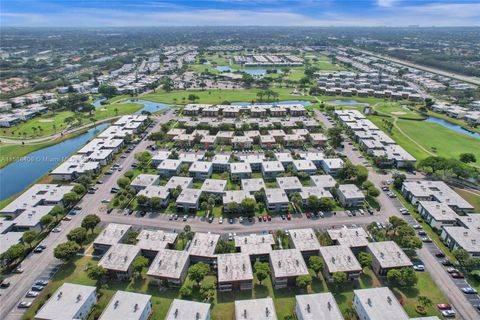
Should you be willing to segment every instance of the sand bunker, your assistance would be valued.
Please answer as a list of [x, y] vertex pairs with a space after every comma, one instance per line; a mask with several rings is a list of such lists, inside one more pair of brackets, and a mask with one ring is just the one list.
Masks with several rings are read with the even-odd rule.
[[400, 111], [396, 111], [394, 112], [390, 112], [394, 115], [404, 115], [407, 113], [405, 112]]
[[39, 119], [38, 122], [45, 123], [54, 122], [54, 119]]

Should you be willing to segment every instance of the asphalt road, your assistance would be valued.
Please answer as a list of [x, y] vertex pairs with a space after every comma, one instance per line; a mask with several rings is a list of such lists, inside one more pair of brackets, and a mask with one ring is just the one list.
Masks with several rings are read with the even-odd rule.
[[[60, 260], [53, 257], [53, 250], [57, 244], [67, 241], [66, 235], [73, 229], [81, 225], [81, 221], [85, 215], [93, 213], [98, 214], [100, 210], [106, 211], [105, 205], [101, 205], [101, 199], [111, 199], [110, 188], [116, 185], [116, 180], [124, 174], [131, 166], [134, 161], [134, 154], [140, 151], [144, 151], [151, 142], [143, 139], [125, 159], [121, 159], [122, 170], [116, 172], [103, 178], [104, 183], [96, 186], [100, 186], [95, 194], [86, 194], [78, 204], [82, 209], [77, 211], [77, 215], [73, 216], [71, 221], [61, 221], [60, 226], [61, 232], [55, 233], [52, 232], [40, 243], [48, 247], [40, 254], [31, 253], [22, 263], [22, 267], [25, 271], [21, 274], [13, 274], [7, 277], [7, 281], [11, 283], [10, 287], [6, 289], [0, 289], [0, 319], [5, 319], [9, 320], [20, 319], [24, 310], [16, 307], [20, 301], [30, 301], [33, 299], [25, 298], [25, 294], [29, 291], [33, 284], [39, 279], [50, 279], [54, 274], [54, 270], [61, 264]], [[173, 109], [169, 109], [163, 116], [153, 118], [156, 123], [154, 128], [148, 131], [155, 131], [159, 130], [160, 125], [174, 118]]]

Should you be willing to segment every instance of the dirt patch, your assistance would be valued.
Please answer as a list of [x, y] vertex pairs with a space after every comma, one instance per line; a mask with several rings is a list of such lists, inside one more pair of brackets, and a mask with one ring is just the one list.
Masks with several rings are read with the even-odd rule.
[[43, 123], [48, 123], [53, 122], [56, 120], [52, 119], [39, 119], [38, 122]]
[[105, 108], [100, 108], [99, 110], [103, 112], [106, 112], [108, 110]]
[[408, 113], [400, 111], [396, 111], [394, 112], [390, 112], [394, 115], [405, 115]]

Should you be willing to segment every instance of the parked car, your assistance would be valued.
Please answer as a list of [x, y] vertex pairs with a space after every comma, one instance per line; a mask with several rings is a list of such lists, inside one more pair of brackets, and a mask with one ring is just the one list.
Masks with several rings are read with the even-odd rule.
[[0, 284], [0, 288], [6, 288], [10, 287], [10, 282], [6, 281], [4, 281]]
[[419, 230], [417, 229], [422, 229], [422, 227], [420, 225], [416, 224], [412, 226], [414, 229]]
[[461, 272], [457, 269], [453, 267], [450, 267], [446, 269], [448, 273], [458, 273]]
[[270, 214], [267, 215], [267, 220], [270, 221], [272, 220], [272, 218]]
[[27, 298], [34, 298], [38, 296], [39, 294], [39, 292], [33, 291], [28, 291], [26, 295]]
[[219, 224], [223, 224], [223, 217], [220, 217], [218, 221]]
[[427, 236], [424, 236], [422, 237], [421, 238], [422, 242], [429, 243], [433, 241]]
[[174, 215], [172, 214], [170, 214], [168, 218], [168, 220], [173, 220]]
[[49, 281], [47, 280], [37, 280], [35, 283], [35, 285], [45, 286], [48, 285]]
[[178, 214], [174, 214], [173, 218], [174, 220], [178, 220]]
[[32, 287], [32, 291], [38, 291], [38, 292], [43, 290], [44, 288], [44, 286], [39, 285], [35, 285], [33, 286]]
[[81, 206], [80, 206], [75, 206], [73, 209], [78, 211], [83, 209], [82, 208]]
[[264, 222], [268, 221], [267, 220], [267, 216], [264, 214], [262, 217]]
[[417, 231], [418, 235], [422, 236], [426, 236], [428, 234], [423, 230], [419, 230]]
[[18, 308], [20, 308], [24, 309], [29, 308], [32, 304], [32, 302], [30, 301], [23, 301], [18, 304]]
[[445, 254], [443, 252], [439, 251], [438, 250], [435, 254], [436, 257], [440, 258], [444, 258], [445, 256]]
[[61, 228], [55, 227], [57, 228], [53, 228], [52, 231], [53, 233], [57, 233], [61, 232]]
[[310, 219], [311, 218], [311, 214], [308, 212], [306, 212], [305, 215], [307, 219]]
[[426, 271], [425, 270], [425, 266], [422, 264], [414, 264], [413, 267], [414, 270], [420, 272]]
[[24, 269], [20, 266], [17, 267], [17, 268], [13, 270], [14, 273], [19, 274], [23, 273], [24, 271]]
[[77, 213], [77, 211], [76, 210], [72, 210], [67, 214], [72, 215], [76, 215]]
[[442, 265], [447, 266], [453, 266], [453, 263], [449, 261], [449, 260], [445, 258], [446, 259], [441, 260]]
[[451, 310], [442, 310], [441, 313], [443, 317], [448, 318], [454, 318], [455, 316], [455, 311]]
[[108, 208], [107, 210], [107, 214], [110, 214], [112, 212], [114, 208]]
[[292, 217], [290, 213], [288, 213], [287, 216], [287, 220], [291, 220]]
[[210, 223], [212, 223], [214, 219], [214, 217], [213, 216], [209, 216], [208, 221]]
[[455, 279], [464, 279], [464, 275], [462, 273], [458, 272], [453, 272], [452, 274], [451, 272], [451, 277]]
[[286, 218], [286, 217], [283, 213], [281, 216], [282, 221], [283, 220], [287, 219]]
[[188, 215], [184, 215], [182, 220], [185, 221], [187, 221], [188, 217]]
[[243, 217], [239, 217], [239, 223], [243, 223], [244, 220]]
[[262, 221], [262, 216], [259, 215], [257, 218], [258, 218], [258, 222], [262, 222], [263, 220]]
[[66, 216], [62, 218], [62, 221], [70, 221], [73, 219], [71, 217], [67, 216]]
[[228, 220], [229, 224], [233, 224], [234, 223], [234, 219], [233, 218], [229, 218]]
[[477, 290], [472, 287], [469, 284], [469, 286], [461, 288], [462, 291], [466, 294], [477, 294]]
[[437, 304], [437, 308], [440, 310], [451, 310], [452, 308], [453, 307], [449, 304]]

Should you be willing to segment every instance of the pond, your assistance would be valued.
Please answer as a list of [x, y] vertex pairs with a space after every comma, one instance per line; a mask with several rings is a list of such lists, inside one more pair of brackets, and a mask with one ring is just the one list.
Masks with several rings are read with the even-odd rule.
[[102, 106], [102, 102], [107, 100], [107, 98], [100, 98], [100, 99], [93, 102], [92, 105], [96, 108], [98, 108]]
[[475, 132], [470, 131], [460, 126], [439, 118], [433, 117], [429, 116], [431, 117], [427, 117], [424, 121], [426, 122], [435, 123], [453, 131], [473, 137], [477, 139], [480, 139], [480, 134]]
[[159, 111], [168, 107], [172, 105], [155, 102], [145, 100], [141, 100], [133, 99], [126, 102], [131, 103], [135, 103], [142, 104], [143, 106], [144, 107], [135, 113], [138, 114], [144, 111], [152, 113]]
[[[296, 100], [287, 100], [283, 101], [273, 102], [269, 102], [261, 103], [263, 102], [258, 103], [258, 102], [254, 104], [261, 105], [275, 105], [273, 106], [280, 105], [290, 105], [299, 104], [305, 106], [309, 106], [312, 104], [308, 101]], [[252, 104], [250, 103], [252, 102], [232, 102], [231, 105], [247, 106]]]
[[369, 106], [369, 104], [367, 103], [361, 102], [354, 100], [334, 100], [330, 101], [325, 101], [330, 104], [341, 105], [356, 105], [365, 106]]
[[32, 183], [46, 174], [60, 163], [73, 154], [90, 140], [110, 124], [105, 123], [99, 125], [95, 128], [93, 128], [82, 134], [54, 145], [31, 153], [8, 165], [0, 170], [0, 200], [3, 200], [16, 194], [22, 191]]
[[[237, 71], [252, 75], [253, 76], [262, 76], [267, 74], [267, 69], [263, 68], [257, 68], [239, 69], [241, 70], [231, 68], [227, 66], [217, 66], [216, 69], [221, 72], [237, 72]], [[281, 73], [281, 69], [277, 69], [278, 74], [280, 71]]]

